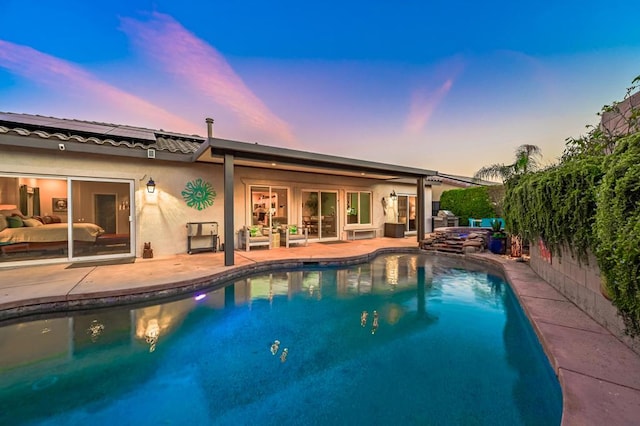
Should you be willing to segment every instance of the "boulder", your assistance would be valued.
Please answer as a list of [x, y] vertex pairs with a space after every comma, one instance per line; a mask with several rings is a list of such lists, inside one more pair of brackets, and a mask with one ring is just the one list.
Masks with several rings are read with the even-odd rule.
[[464, 247], [483, 247], [483, 241], [481, 240], [467, 240], [461, 245]]

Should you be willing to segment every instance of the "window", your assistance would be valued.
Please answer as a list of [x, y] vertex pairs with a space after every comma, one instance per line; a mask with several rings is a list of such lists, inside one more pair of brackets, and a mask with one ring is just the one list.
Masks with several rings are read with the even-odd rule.
[[347, 208], [346, 212], [347, 218], [346, 224], [371, 224], [371, 202], [372, 196], [370, 192], [347, 192]]

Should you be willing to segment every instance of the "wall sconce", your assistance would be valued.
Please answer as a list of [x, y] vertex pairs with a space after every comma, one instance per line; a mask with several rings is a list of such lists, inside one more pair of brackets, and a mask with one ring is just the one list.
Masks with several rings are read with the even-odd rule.
[[390, 194], [390, 198], [393, 202], [394, 201], [397, 199], [397, 195], [394, 189]]
[[147, 192], [150, 193], [154, 193], [155, 191], [156, 185], [153, 179], [151, 178], [150, 178], [146, 185], [147, 187]]

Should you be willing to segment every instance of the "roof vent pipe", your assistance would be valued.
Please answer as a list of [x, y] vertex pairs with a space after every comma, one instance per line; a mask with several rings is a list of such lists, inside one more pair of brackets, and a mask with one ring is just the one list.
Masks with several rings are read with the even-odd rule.
[[208, 138], [213, 138], [213, 126], [214, 120], [211, 118], [206, 118], [207, 128], [208, 134]]

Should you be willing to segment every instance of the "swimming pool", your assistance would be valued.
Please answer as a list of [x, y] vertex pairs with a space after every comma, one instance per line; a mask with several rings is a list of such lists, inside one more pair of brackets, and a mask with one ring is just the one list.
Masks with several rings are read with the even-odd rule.
[[[237, 424], [518, 424], [560, 424], [562, 400], [559, 384], [529, 324], [507, 284], [486, 267], [446, 257], [413, 254], [379, 256], [370, 263], [340, 268], [308, 268], [255, 275], [220, 289], [161, 304], [93, 311], [9, 324], [0, 328], [0, 424]], [[374, 310], [379, 318], [377, 328], [373, 324]], [[273, 355], [271, 348], [276, 340], [280, 342]]]

